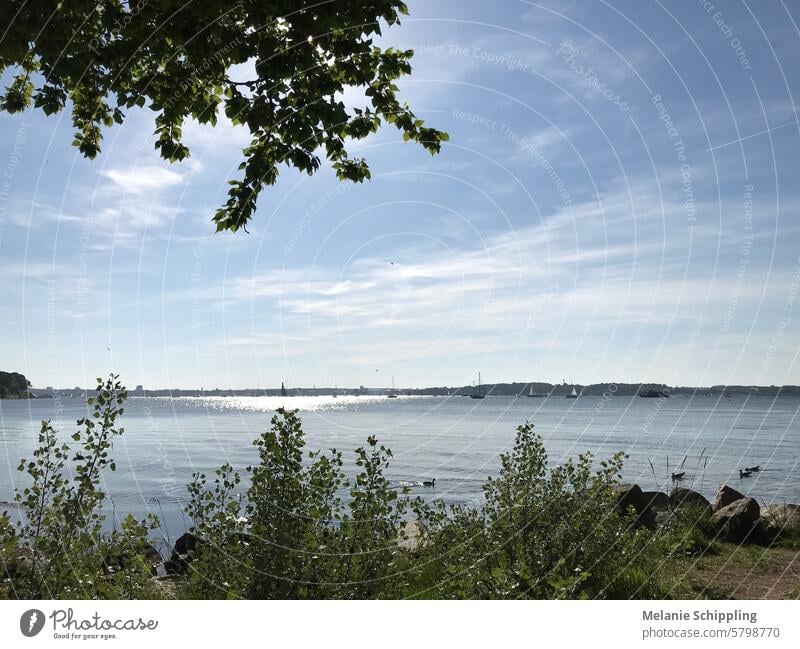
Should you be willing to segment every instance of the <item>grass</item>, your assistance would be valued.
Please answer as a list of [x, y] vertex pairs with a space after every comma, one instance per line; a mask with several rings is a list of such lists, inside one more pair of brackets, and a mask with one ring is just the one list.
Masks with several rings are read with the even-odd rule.
[[686, 597], [721, 599], [800, 599], [800, 550], [777, 546], [739, 545], [727, 543], [719, 543], [714, 546], [714, 551], [705, 553], [698, 557], [688, 558], [681, 561], [679, 567], [684, 576], [682, 580]]

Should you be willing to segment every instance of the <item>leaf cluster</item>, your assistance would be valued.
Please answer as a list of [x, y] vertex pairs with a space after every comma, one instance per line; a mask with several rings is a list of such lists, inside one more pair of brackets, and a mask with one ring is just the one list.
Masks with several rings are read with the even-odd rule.
[[[249, 130], [250, 142], [243, 152], [239, 178], [231, 180], [227, 201], [213, 216], [218, 230], [236, 231], [247, 226], [263, 186], [275, 184], [281, 165], [314, 174], [326, 158], [340, 179], [361, 182], [371, 177], [366, 160], [348, 153], [348, 143], [365, 138], [385, 124], [393, 124], [407, 140], [418, 142], [431, 153], [438, 152], [447, 134], [426, 126], [398, 96], [397, 80], [411, 72], [412, 51], [378, 47], [373, 42], [387, 26], [397, 25], [408, 10], [401, 0], [240, 0], [234, 3], [188, 2], [181, 0], [5, 0], [3, 14], [10, 18], [0, 43], [0, 71], [11, 70], [11, 80], [0, 97], [0, 109], [14, 114], [32, 106], [50, 115], [70, 106], [75, 133], [73, 144], [89, 159], [100, 153], [104, 129], [123, 122], [131, 109], [147, 108], [155, 114], [155, 147], [163, 158], [174, 163], [191, 155], [182, 135], [187, 119], [215, 126], [220, 114]], [[366, 99], [361, 106], [347, 107], [343, 99], [345, 91], [359, 88]], [[245, 63], [253, 68], [252, 78], [240, 80], [230, 70]]]

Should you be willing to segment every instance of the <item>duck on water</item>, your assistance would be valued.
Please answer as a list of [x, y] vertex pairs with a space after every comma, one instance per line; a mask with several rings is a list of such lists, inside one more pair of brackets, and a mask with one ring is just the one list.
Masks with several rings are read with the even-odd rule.
[[756, 465], [751, 467], [745, 467], [745, 470], [739, 469], [740, 480], [744, 478], [749, 477], [754, 473], [760, 472], [760, 465]]
[[403, 487], [435, 487], [436, 478], [433, 478], [420, 481], [400, 481], [400, 485]]

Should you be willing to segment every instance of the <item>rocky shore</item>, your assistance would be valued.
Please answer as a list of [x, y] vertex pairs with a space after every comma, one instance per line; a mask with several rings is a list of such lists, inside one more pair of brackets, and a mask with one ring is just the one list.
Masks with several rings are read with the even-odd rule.
[[636, 484], [622, 484], [617, 487], [617, 507], [622, 511], [634, 511], [637, 524], [653, 529], [667, 522], [676, 511], [691, 507], [701, 516], [709, 515], [719, 540], [740, 543], [749, 541], [764, 542], [775, 537], [788, 528], [800, 527], [800, 506], [796, 504], [769, 505], [762, 508], [758, 502], [727, 485], [720, 486], [712, 503], [698, 492], [688, 488], [676, 487], [668, 494], [657, 491], [644, 491]]

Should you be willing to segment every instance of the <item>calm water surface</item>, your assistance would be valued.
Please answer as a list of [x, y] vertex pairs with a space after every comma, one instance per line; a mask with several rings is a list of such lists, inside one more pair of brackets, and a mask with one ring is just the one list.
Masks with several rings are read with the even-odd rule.
[[[268, 426], [273, 410], [281, 405], [300, 409], [309, 448], [339, 448], [349, 462], [353, 452], [372, 433], [395, 452], [390, 477], [394, 480], [420, 481], [435, 476], [436, 490], [417, 488], [418, 493], [455, 502], [478, 502], [482, 483], [499, 468], [498, 455], [512, 446], [516, 426], [528, 419], [544, 439], [553, 464], [590, 449], [600, 459], [622, 449], [630, 455], [622, 476], [647, 488], [669, 489], [669, 474], [683, 463], [684, 483], [711, 497], [720, 483], [727, 483], [764, 502], [800, 502], [800, 420], [800, 399], [688, 397], [664, 399], [582, 397], [578, 399], [489, 397], [485, 399], [412, 397], [393, 399], [374, 397], [239, 397], [200, 398], [130, 398], [122, 420], [126, 433], [113, 444], [118, 472], [108, 475], [106, 487], [117, 514], [153, 512], [162, 517], [174, 535], [188, 526], [181, 513], [186, 485], [194, 471], [209, 472], [226, 461], [241, 469], [257, 459], [252, 440]], [[51, 419], [65, 438], [75, 430], [75, 421], [87, 411], [81, 399], [57, 400], [0, 401], [0, 501], [13, 501], [13, 488], [23, 484], [16, 468], [21, 457], [30, 455], [42, 419]], [[738, 468], [760, 464], [762, 472], [740, 481]]]

